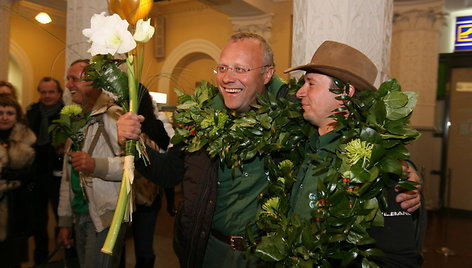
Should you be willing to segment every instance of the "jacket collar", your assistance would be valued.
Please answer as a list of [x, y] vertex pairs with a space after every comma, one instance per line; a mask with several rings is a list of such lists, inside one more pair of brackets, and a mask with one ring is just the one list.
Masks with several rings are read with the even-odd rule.
[[114, 105], [114, 101], [108, 94], [103, 91], [102, 91], [101, 95], [98, 97], [92, 109], [90, 116], [94, 116], [102, 114], [106, 112], [110, 106]]

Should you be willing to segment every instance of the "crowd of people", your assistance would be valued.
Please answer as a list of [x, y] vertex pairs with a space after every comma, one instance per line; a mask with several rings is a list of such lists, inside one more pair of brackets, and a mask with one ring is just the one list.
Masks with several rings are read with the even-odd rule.
[[[169, 144], [174, 132], [172, 126], [157, 108], [146, 88], [140, 87], [142, 99], [138, 114], [126, 113], [107, 92], [94, 86], [85, 76], [89, 60], [81, 59], [73, 62], [67, 70], [66, 85], [73, 102], [81, 106], [83, 115], [87, 122], [83, 130], [83, 141], [78, 143], [69, 139], [62, 145], [53, 144], [48, 128], [64, 106], [60, 82], [52, 77], [43, 77], [38, 84], [39, 101], [28, 106], [25, 117], [16, 97], [16, 88], [11, 84], [0, 80], [0, 251], [1, 267], [18, 267], [26, 257], [26, 240], [32, 235], [34, 239], [34, 264], [39, 265], [47, 262], [50, 253], [48, 235], [48, 205], [52, 206], [57, 226], [54, 234], [59, 244], [76, 252], [81, 267], [120, 267], [123, 263], [122, 253], [127, 225], [123, 225], [112, 255], [102, 253], [101, 248], [108, 233], [115, 209], [123, 172], [123, 145], [128, 140], [143, 140], [151, 163], [147, 164], [140, 158], [135, 159], [136, 207], [131, 225], [135, 246], [136, 268], [154, 267], [156, 255], [153, 249], [153, 234], [160, 205], [162, 189], [167, 189], [172, 197], [166, 210], [173, 216], [176, 212], [172, 203], [174, 186], [182, 184], [183, 198], [178, 207], [174, 231], [174, 249], [182, 267], [257, 267], [262, 260], [251, 254], [247, 254], [247, 230], [257, 230], [256, 222], [259, 206], [259, 197], [269, 183], [267, 168], [259, 155], [235, 169], [210, 156], [205, 149], [190, 153], [184, 152], [180, 145]], [[231, 36], [221, 53], [215, 72], [221, 103], [216, 109], [229, 109], [243, 118], [258, 101], [257, 97], [269, 93], [301, 104], [304, 117], [316, 130], [306, 146], [306, 159], [297, 176], [298, 180], [293, 188], [290, 212], [305, 218], [310, 217], [309, 195], [317, 190], [317, 177], [305, 172], [312, 163], [307, 155], [338, 143], [340, 134], [331, 116], [334, 110], [344, 105], [331, 90], [335, 78], [350, 84], [352, 94], [361, 90], [375, 90], [376, 67], [366, 55], [351, 47], [337, 42], [327, 41], [318, 48], [309, 64], [292, 68], [286, 71], [301, 70], [306, 72], [304, 85], [296, 92], [296, 99], [288, 94], [288, 86], [275, 73], [274, 57], [269, 43], [261, 36], [251, 33], [238, 33]], [[375, 260], [382, 267], [418, 267], [421, 263], [421, 235], [422, 221], [415, 220], [422, 210], [420, 190], [400, 191], [393, 186], [389, 193], [388, 208], [406, 212], [385, 221], [385, 227], [372, 233], [384, 255]], [[404, 164], [410, 180], [421, 181], [416, 172], [411, 166]], [[403, 237], [396, 234], [401, 231], [408, 230]]]
[[[66, 87], [70, 90], [73, 102], [80, 105], [91, 123], [87, 124], [84, 146], [76, 151], [71, 151], [71, 143], [54, 144], [48, 129], [52, 122], [60, 118], [60, 113], [64, 106], [62, 96], [63, 90], [59, 81], [51, 77], [43, 77], [38, 84], [39, 101], [28, 106], [25, 114], [17, 99], [16, 89], [10, 82], [0, 81], [0, 163], [0, 250], [1, 267], [20, 267], [20, 263], [28, 261], [28, 237], [34, 237], [33, 261], [36, 266], [44, 265], [51, 260], [50, 236], [56, 237], [59, 245], [68, 249], [65, 253], [70, 257], [78, 257], [81, 267], [124, 267], [124, 261], [120, 256], [120, 250], [112, 256], [107, 254], [99, 254], [108, 230], [116, 203], [121, 177], [122, 159], [122, 150], [117, 142], [115, 121], [121, 112], [121, 108], [116, 105], [107, 94], [102, 94], [102, 90], [93, 88], [88, 81], [83, 81], [84, 69], [88, 64], [89, 60], [78, 60], [73, 62], [68, 70]], [[154, 195], [149, 203], [136, 200], [137, 209], [134, 215], [133, 233], [135, 241], [136, 267], [153, 267], [155, 256], [152, 246], [156, 219], [160, 206], [160, 196], [164, 192], [169, 193], [167, 211], [172, 216], [176, 215], [173, 200], [173, 187], [161, 188], [142, 176], [145, 189], [137, 192], [145, 194], [150, 188], [154, 188]], [[160, 112], [148, 93], [144, 90], [140, 112], [148, 118], [143, 125], [143, 130], [147, 135], [149, 143], [156, 145], [155, 149], [163, 152], [170, 146], [169, 141], [173, 134], [173, 128], [165, 114]], [[51, 214], [55, 218], [56, 226], [53, 234], [48, 233], [48, 224]], [[82, 189], [82, 174], [87, 177], [87, 183]], [[124, 242], [124, 230], [120, 242]], [[52, 207], [52, 214], [48, 210]]]

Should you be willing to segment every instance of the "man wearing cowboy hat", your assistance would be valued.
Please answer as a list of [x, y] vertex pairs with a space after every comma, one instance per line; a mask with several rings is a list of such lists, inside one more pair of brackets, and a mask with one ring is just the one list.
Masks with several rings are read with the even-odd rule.
[[[304, 119], [318, 128], [318, 133], [311, 137], [306, 147], [307, 156], [297, 177], [297, 181], [292, 191], [291, 210], [303, 218], [310, 218], [313, 205], [309, 207], [317, 190], [317, 179], [320, 175], [314, 175], [307, 172], [312, 164], [312, 160], [308, 155], [315, 153], [322, 156], [327, 151], [338, 146], [343, 130], [335, 130], [337, 123], [335, 119], [330, 117], [334, 110], [343, 106], [343, 101], [334, 98], [338, 95], [330, 91], [331, 88], [336, 88], [335, 79], [349, 84], [350, 88], [349, 93], [350, 97], [360, 90], [376, 90], [373, 84], [377, 75], [377, 68], [369, 58], [361, 52], [347, 45], [332, 41], [325, 41], [315, 52], [309, 64], [291, 68], [284, 72], [299, 70], [306, 71], [304, 84], [296, 93], [297, 98], [301, 100]], [[422, 262], [416, 244], [421, 238], [415, 237], [417, 225], [413, 224], [414, 218], [411, 208], [403, 210], [398, 201], [397, 194], [392, 187], [388, 192], [388, 212], [402, 212], [400, 213], [391, 213], [396, 217], [386, 217], [384, 228], [373, 228], [368, 231], [376, 241], [376, 246], [384, 251], [386, 255], [374, 260], [384, 267], [417, 267]], [[412, 196], [416, 195], [418, 191], [411, 191]], [[408, 165], [404, 165], [405, 170], [411, 169]]]

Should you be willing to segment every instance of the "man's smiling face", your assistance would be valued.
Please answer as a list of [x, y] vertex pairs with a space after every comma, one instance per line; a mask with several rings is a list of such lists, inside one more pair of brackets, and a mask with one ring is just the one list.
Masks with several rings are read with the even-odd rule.
[[[221, 54], [218, 66], [225, 66], [230, 68], [225, 71], [216, 73], [216, 81], [221, 95], [223, 96], [225, 104], [228, 108], [234, 110], [239, 113], [244, 113], [250, 110], [250, 105], [255, 104], [257, 100], [257, 95], [261, 95], [265, 93], [265, 86], [271, 79], [273, 72], [273, 66], [266, 67], [263, 58], [263, 47], [259, 40], [247, 38], [242, 40], [231, 41], [226, 45]], [[234, 69], [239, 67], [250, 71], [242, 73], [235, 72]]]

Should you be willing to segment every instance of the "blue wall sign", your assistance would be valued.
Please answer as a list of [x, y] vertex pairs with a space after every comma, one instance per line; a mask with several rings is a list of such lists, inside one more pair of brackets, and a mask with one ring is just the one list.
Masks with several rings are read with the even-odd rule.
[[472, 50], [472, 16], [464, 16], [462, 17], [457, 17], [456, 20], [456, 30], [455, 47], [455, 51], [457, 51]]

